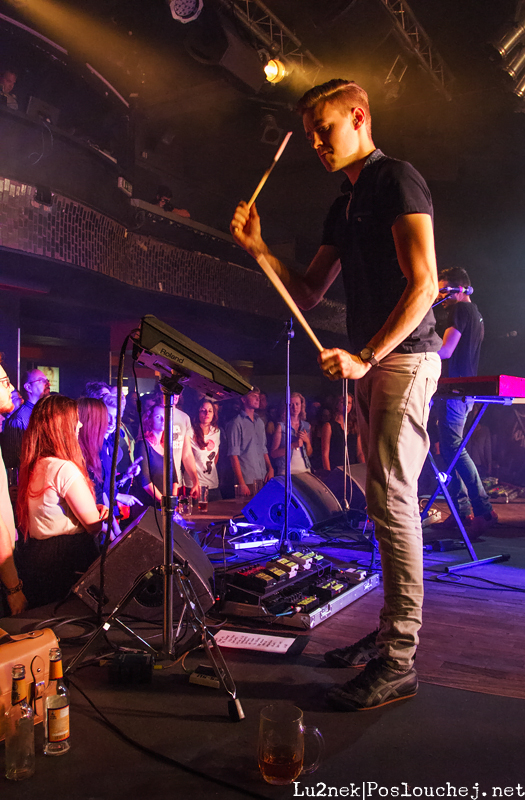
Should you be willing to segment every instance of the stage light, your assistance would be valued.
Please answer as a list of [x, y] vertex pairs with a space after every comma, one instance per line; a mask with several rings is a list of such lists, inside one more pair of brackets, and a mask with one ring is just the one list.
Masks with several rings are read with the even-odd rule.
[[512, 50], [525, 34], [525, 22], [520, 23], [516, 23], [502, 38], [499, 42], [494, 45], [502, 57], [502, 58], [506, 58]]
[[391, 104], [398, 100], [401, 95], [406, 88], [406, 84], [401, 83], [408, 68], [407, 64], [401, 56], [397, 55], [384, 83], [384, 99], [386, 104]]
[[203, 7], [203, 0], [170, 0], [169, 4], [171, 13], [174, 19], [184, 24], [191, 22], [197, 19], [201, 12]]
[[515, 55], [511, 61], [503, 67], [512, 79], [516, 80], [523, 67], [525, 66], [525, 48], [521, 48], [519, 52]]
[[277, 83], [283, 80], [288, 74], [288, 72], [284, 64], [279, 59], [270, 59], [264, 68], [264, 71], [266, 76], [266, 80], [271, 83]]
[[513, 90], [514, 94], [515, 94], [520, 98], [521, 98], [525, 97], [525, 74], [521, 79], [515, 86]]

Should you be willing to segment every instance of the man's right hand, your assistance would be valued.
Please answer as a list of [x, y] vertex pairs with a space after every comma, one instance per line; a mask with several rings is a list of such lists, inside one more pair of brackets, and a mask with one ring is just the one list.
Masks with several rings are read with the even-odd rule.
[[230, 230], [235, 240], [255, 258], [261, 253], [266, 253], [266, 247], [262, 239], [261, 232], [260, 218], [254, 203], [249, 210], [247, 204], [244, 200], [237, 207], [234, 213], [230, 226]]
[[245, 496], [250, 496], [251, 494], [250, 487], [246, 484], [240, 484], [240, 490], [242, 495]]

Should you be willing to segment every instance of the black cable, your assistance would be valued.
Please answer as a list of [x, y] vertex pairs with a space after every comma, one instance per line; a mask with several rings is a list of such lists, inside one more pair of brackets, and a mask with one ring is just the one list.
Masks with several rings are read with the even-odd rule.
[[215, 784], [238, 792], [243, 796], [255, 798], [257, 800], [269, 800], [268, 796], [266, 796], [215, 777], [210, 776], [177, 760], [156, 751], [142, 744], [129, 736], [106, 716], [77, 684], [70, 676], [67, 681], [78, 691], [101, 718], [106, 726], [121, 739], [133, 747], [158, 761], [178, 768], [185, 772]]
[[443, 577], [456, 578], [457, 582], [464, 578], [470, 578], [473, 580], [477, 580], [510, 589], [515, 589], [518, 591], [525, 591], [519, 587], [514, 587], [504, 584], [479, 576], [464, 574], [444, 572], [440, 569], [424, 566], [424, 571], [428, 573], [434, 573], [434, 577], [445, 576]]
[[119, 357], [119, 362], [117, 382], [117, 415], [114, 439], [110, 477], [109, 496], [109, 511], [107, 521], [107, 530], [101, 550], [100, 559], [100, 572], [98, 606], [97, 613], [99, 625], [102, 625], [104, 599], [105, 577], [105, 565], [113, 528], [114, 519], [116, 483], [116, 476], [122, 416], [122, 393], [124, 366], [125, 356], [128, 342], [133, 332], [127, 335], [122, 345]]
[[151, 465], [150, 455], [147, 442], [144, 436], [144, 431], [141, 404], [138, 386], [138, 380], [136, 372], [136, 362], [133, 360], [132, 370], [134, 375], [135, 389], [137, 396], [137, 407], [139, 414], [139, 422], [140, 432], [144, 446], [146, 456], [146, 460], [148, 467], [148, 471], [153, 488], [153, 506], [155, 521], [158, 531], [162, 539], [164, 539], [164, 534], [158, 518], [157, 499], [155, 495], [155, 487], [153, 483]]
[[84, 640], [90, 638], [97, 627], [97, 621], [95, 615], [90, 615], [83, 617], [68, 617], [52, 618], [41, 621], [34, 626], [34, 630], [38, 630], [49, 627], [55, 632], [65, 625], [77, 625], [84, 628], [85, 632], [76, 636], [68, 636], [60, 635], [60, 641], [63, 646], [76, 646], [84, 643]]
[[[484, 582], [498, 588], [494, 588], [462, 583], [466, 588], [470, 588], [477, 589], [481, 591], [499, 591], [525, 593], [525, 588], [507, 585], [483, 577], [464, 575], [458, 575], [456, 576], [452, 573], [446, 573], [440, 572], [430, 578], [425, 578], [425, 580], [452, 585], [456, 585], [465, 578], [472, 580]], [[458, 579], [455, 581], [451, 579], [453, 576]]]

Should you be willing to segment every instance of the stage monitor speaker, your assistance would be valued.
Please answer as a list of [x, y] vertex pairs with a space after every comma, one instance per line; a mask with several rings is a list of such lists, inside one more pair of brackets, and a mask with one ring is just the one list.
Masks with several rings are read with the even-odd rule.
[[[325, 522], [340, 516], [342, 512], [341, 506], [332, 492], [321, 480], [311, 473], [305, 472], [292, 475], [292, 493], [289, 509], [289, 530], [307, 530], [316, 524]], [[264, 526], [268, 530], [282, 530], [284, 522], [285, 482], [284, 476], [279, 476], [268, 481], [241, 511], [249, 522]]]
[[[366, 484], [366, 465], [361, 463], [350, 465], [350, 473], [347, 477], [346, 497], [351, 511], [365, 512], [366, 507], [366, 500], [365, 496]], [[343, 504], [344, 494], [344, 474], [343, 467], [337, 467], [330, 472], [326, 472], [322, 476], [323, 481], [333, 493], [340, 503]]]
[[[153, 508], [148, 508], [129, 531], [124, 533], [109, 546], [105, 567], [104, 612], [111, 612], [141, 574], [150, 569], [163, 563], [163, 539], [156, 522]], [[174, 559], [183, 562], [187, 561], [190, 569], [190, 579], [204, 611], [213, 606], [214, 598], [212, 590], [213, 568], [209, 560], [192, 536], [175, 522], [173, 526], [174, 550]], [[163, 607], [163, 577], [156, 574], [125, 608], [122, 613], [145, 620], [162, 619]], [[73, 588], [73, 592], [93, 610], [98, 609], [100, 560], [98, 558]], [[182, 611], [182, 601], [177, 591], [174, 595], [174, 619], [177, 611]], [[159, 513], [159, 522], [162, 531], [162, 518]]]

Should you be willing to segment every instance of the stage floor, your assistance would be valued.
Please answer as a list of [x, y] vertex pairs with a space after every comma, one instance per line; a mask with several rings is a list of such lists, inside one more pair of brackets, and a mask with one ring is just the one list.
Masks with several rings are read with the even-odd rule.
[[[454, 576], [444, 573], [445, 566], [467, 560], [465, 550], [425, 554], [426, 595], [423, 626], [416, 664], [421, 683], [417, 698], [363, 714], [333, 713], [323, 700], [327, 687], [350, 678], [353, 671], [326, 668], [321, 655], [327, 649], [349, 643], [375, 628], [381, 600], [381, 586], [309, 632], [299, 633], [308, 640], [303, 652], [293, 657], [224, 649], [247, 719], [237, 724], [228, 719], [226, 695], [220, 691], [190, 684], [180, 662], [154, 672], [152, 685], [115, 687], [109, 684], [107, 667], [86, 666], [75, 673], [72, 691], [72, 752], [60, 758], [37, 757], [37, 771], [33, 779], [16, 785], [1, 779], [2, 798], [105, 800], [162, 794], [182, 798], [212, 798], [322, 796], [322, 784], [339, 789], [354, 784], [355, 797], [363, 798], [361, 782], [371, 782], [369, 797], [390, 796], [397, 785], [406, 797], [425, 796], [421, 787], [466, 787], [472, 800], [477, 800], [475, 783], [479, 783], [479, 796], [496, 797], [493, 787], [513, 787], [505, 796], [518, 796], [517, 785], [523, 786], [523, 719], [525, 715], [525, 638], [523, 631], [525, 576], [525, 503], [496, 506], [501, 522], [474, 546], [479, 557], [505, 552], [512, 557], [505, 563], [480, 566]], [[326, 739], [326, 753], [318, 773], [300, 777], [297, 787], [269, 787], [259, 776], [256, 760], [258, 715], [264, 704], [292, 701], [304, 710], [306, 725], [318, 725]], [[318, 548], [338, 561], [369, 563], [370, 552], [352, 543], [342, 545], [325, 539]], [[46, 618], [53, 609], [28, 612], [22, 618], [1, 620], [0, 626], [15, 634]], [[76, 597], [58, 610], [59, 616], [85, 616], [88, 610]], [[123, 739], [114, 728], [107, 727], [79, 690], [129, 739]], [[195, 651], [185, 659], [187, 669], [206, 662], [206, 655]], [[79, 632], [76, 627], [61, 629], [63, 637]], [[75, 651], [62, 642], [66, 660]], [[429, 527], [424, 535], [427, 542], [436, 537]], [[140, 750], [134, 742], [150, 749], [150, 754]], [[37, 741], [42, 737], [42, 725], [37, 727]]]

